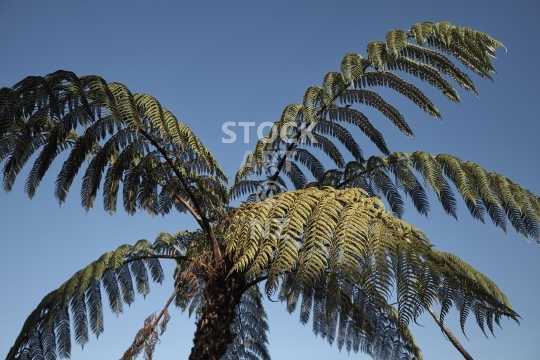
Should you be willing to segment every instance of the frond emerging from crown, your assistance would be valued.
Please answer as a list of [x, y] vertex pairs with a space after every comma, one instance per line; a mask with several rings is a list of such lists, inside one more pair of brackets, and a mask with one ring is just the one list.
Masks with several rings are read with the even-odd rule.
[[[392, 30], [387, 33], [386, 41], [372, 42], [367, 45], [367, 58], [355, 53], [345, 55], [341, 64], [341, 72], [330, 72], [324, 77], [322, 85], [309, 87], [304, 94], [302, 104], [288, 105], [267, 136], [259, 140], [252, 155], [248, 157], [236, 175], [234, 186], [246, 187], [241, 182], [250, 181], [251, 174], [263, 175], [275, 182], [281, 171], [286, 173], [297, 190], [308, 182], [303, 169], [299, 166], [296, 151], [304, 147], [314, 147], [321, 150], [333, 161], [339, 170], [344, 170], [343, 155], [333, 144], [336, 139], [353, 157], [355, 162], [366, 164], [354, 134], [341, 126], [339, 122], [349, 123], [361, 130], [385, 156], [391, 153], [382, 135], [364, 114], [350, 105], [366, 105], [374, 108], [391, 121], [400, 131], [409, 136], [413, 136], [413, 131], [401, 113], [382, 97], [368, 88], [387, 87], [405, 96], [432, 117], [441, 118], [441, 114], [429, 98], [415, 85], [398, 76], [396, 72], [403, 72], [435, 87], [452, 102], [459, 102], [459, 96], [449, 79], [467, 91], [478, 93], [470, 77], [459, 69], [447, 55], [451, 56], [482, 77], [492, 78], [490, 74], [495, 72], [491, 59], [502, 44], [488, 35], [472, 29], [460, 27], [446, 22], [436, 23], [426, 22], [414, 25], [409, 31]], [[268, 153], [277, 154], [273, 166], [269, 167]], [[321, 177], [310, 168], [311, 172], [320, 183]], [[244, 192], [230, 191], [234, 197]]]
[[[435, 250], [421, 231], [387, 213], [380, 199], [370, 197], [360, 189], [337, 190], [327, 187], [320, 189], [312, 188], [279, 194], [262, 201], [244, 205], [223, 222], [222, 229], [226, 242], [226, 250], [235, 262], [232, 271], [246, 272], [246, 276], [266, 278], [265, 290], [269, 297], [278, 290], [291, 311], [299, 304], [302, 323], [313, 317], [314, 331], [332, 342], [338, 337], [338, 347], [346, 345], [348, 349], [361, 350], [380, 358], [391, 358], [396, 352], [405, 354], [401, 358], [420, 357], [419, 351], [406, 329], [428, 306], [444, 298], [457, 308], [464, 320], [471, 311], [491, 329], [491, 324], [504, 316], [517, 320], [517, 315], [510, 307], [506, 299], [491, 281], [456, 258], [451, 258]], [[397, 309], [393, 310], [388, 302], [397, 297]], [[388, 338], [389, 331], [399, 335]]]
[[212, 154], [191, 131], [187, 126], [177, 121], [173, 114], [161, 106], [155, 98], [145, 94], [132, 94], [124, 85], [117, 83], [107, 83], [99, 76], [88, 76], [78, 77], [69, 71], [58, 71], [43, 77], [28, 77], [10, 88], [3, 88], [0, 93], [1, 139], [0, 161], [4, 161], [3, 176], [4, 190], [10, 191], [18, 174], [35, 153], [39, 152], [26, 180], [25, 191], [32, 197], [49, 167], [60, 153], [69, 150], [68, 158], [64, 162], [56, 180], [55, 195], [60, 203], [64, 202], [75, 177], [87, 161], [80, 201], [85, 209], [92, 208], [98, 190], [105, 178], [104, 202], [106, 211], [114, 212], [120, 183], [124, 184], [124, 206], [129, 213], [134, 213], [136, 206], [154, 215], [167, 213], [173, 205], [183, 212], [185, 205], [178, 199], [184, 195], [187, 202], [191, 201], [180, 189], [178, 177], [186, 177], [189, 186], [198, 181], [203, 185], [199, 194], [210, 207], [226, 201], [225, 176]]

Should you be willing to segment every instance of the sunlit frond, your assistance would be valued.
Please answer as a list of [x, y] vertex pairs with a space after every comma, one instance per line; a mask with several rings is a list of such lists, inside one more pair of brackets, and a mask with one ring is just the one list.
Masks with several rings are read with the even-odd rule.
[[[438, 300], [442, 291], [453, 291], [449, 301], [454, 304], [465, 320], [470, 312], [483, 319], [483, 325], [505, 316], [517, 321], [517, 315], [510, 307], [506, 299], [490, 280], [458, 259], [436, 251], [421, 231], [383, 211], [383, 203], [358, 189], [338, 190], [326, 187], [321, 189], [312, 188], [279, 194], [260, 202], [245, 204], [221, 225], [226, 241], [226, 249], [235, 263], [230, 272], [245, 272], [247, 276], [266, 278], [265, 290], [269, 297], [279, 290], [290, 311], [300, 306], [301, 321], [305, 323], [312, 317], [315, 332], [333, 342], [337, 333], [347, 334], [347, 326], [357, 326], [354, 331], [363, 341], [356, 340], [359, 345], [348, 345], [381, 358], [390, 358], [395, 349], [403, 349], [409, 357], [420, 354], [406, 330], [408, 324], [413, 321], [429, 306]], [[399, 340], [385, 340], [385, 331], [394, 331]], [[397, 294], [397, 309], [395, 313], [388, 303]], [[466, 299], [468, 305], [455, 303], [459, 299]], [[381, 321], [392, 327], [377, 328]]]

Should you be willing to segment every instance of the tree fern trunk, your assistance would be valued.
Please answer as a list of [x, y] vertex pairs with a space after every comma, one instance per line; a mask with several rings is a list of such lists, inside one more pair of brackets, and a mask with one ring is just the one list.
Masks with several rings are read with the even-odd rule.
[[189, 360], [219, 360], [226, 353], [228, 345], [232, 343], [236, 335], [232, 332], [232, 328], [235, 318], [235, 311], [240, 301], [245, 283], [243, 276], [239, 274], [232, 274], [227, 278], [228, 271], [227, 266], [223, 266], [218, 273], [209, 278], [204, 292], [205, 296], [206, 302], [202, 309], [202, 313], [197, 325]]

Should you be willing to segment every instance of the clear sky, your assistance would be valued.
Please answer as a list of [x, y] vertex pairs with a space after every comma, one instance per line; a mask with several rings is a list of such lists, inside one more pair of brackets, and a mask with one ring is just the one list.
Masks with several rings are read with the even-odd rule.
[[[461, 91], [462, 105], [450, 103], [439, 93], [427, 91], [444, 117], [440, 123], [389, 92], [384, 97], [401, 110], [417, 136], [408, 139], [381, 117], [370, 118], [385, 136], [391, 151], [425, 150], [433, 154], [447, 153], [476, 162], [488, 170], [500, 173], [540, 195], [538, 148], [540, 129], [538, 46], [540, 3], [534, 0], [430, 1], [103, 1], [0, 1], [0, 86], [11, 86], [28, 75], [45, 75], [59, 69], [74, 71], [78, 75], [98, 74], [107, 80], [124, 83], [133, 91], [151, 94], [193, 130], [214, 153], [232, 179], [246, 150], [254, 148], [256, 136], [252, 128], [250, 143], [243, 144], [242, 128], [235, 128], [239, 138], [232, 144], [222, 144], [222, 124], [227, 121], [260, 123], [277, 120], [286, 104], [300, 102], [307, 86], [320, 85], [326, 72], [339, 70], [342, 56], [353, 51], [366, 55], [365, 45], [372, 40], [384, 40], [387, 31], [394, 28], [407, 29], [416, 22], [446, 20], [483, 31], [502, 41], [509, 51], [499, 50], [494, 83], [473, 76], [481, 97]], [[0, 356], [6, 356], [27, 316], [47, 293], [106, 251], [142, 238], [153, 240], [160, 231], [173, 232], [195, 226], [186, 214], [152, 218], [141, 212], [132, 217], [120, 212], [110, 217], [99, 205], [87, 214], [79, 205], [78, 187], [74, 186], [66, 204], [59, 207], [53, 196], [54, 173], [46, 177], [33, 200], [25, 196], [22, 176], [11, 193], [0, 193], [0, 237], [2, 253], [0, 264]], [[503, 329], [486, 339], [471, 316], [465, 326], [469, 341], [461, 334], [458, 316], [454, 311], [446, 321], [475, 359], [537, 359], [539, 354], [540, 294], [539, 273], [540, 246], [526, 241], [510, 229], [506, 235], [492, 224], [473, 220], [460, 200], [457, 222], [446, 214], [435, 200], [428, 219], [418, 216], [408, 201], [404, 218], [423, 229], [439, 250], [453, 252], [493, 279], [502, 289], [523, 319], [520, 325], [502, 320]], [[162, 307], [171, 292], [172, 268], [166, 267], [169, 283], [154, 286], [146, 300], [140, 297], [116, 319], [105, 304], [105, 333], [97, 340], [93, 337], [83, 351], [74, 345], [72, 359], [119, 359], [148, 315]], [[297, 313], [289, 315], [282, 304], [267, 302], [270, 321], [270, 350], [274, 359], [369, 358], [365, 355], [340, 352], [312, 334], [310, 326], [300, 326]], [[193, 320], [173, 310], [170, 324], [155, 352], [155, 359], [180, 359], [188, 356], [194, 329]], [[429, 316], [423, 316], [411, 329], [427, 359], [455, 359], [460, 357]], [[367, 154], [372, 149], [363, 135], [356, 135]]]

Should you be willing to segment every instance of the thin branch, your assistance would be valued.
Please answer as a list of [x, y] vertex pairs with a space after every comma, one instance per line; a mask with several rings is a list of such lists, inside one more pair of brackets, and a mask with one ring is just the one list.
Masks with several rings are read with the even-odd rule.
[[433, 309], [429, 306], [425, 307], [431, 315], [452, 344], [453, 344], [456, 349], [461, 353], [466, 360], [473, 360], [473, 359], [469, 353], [468, 353], [446, 325], [442, 322]]

